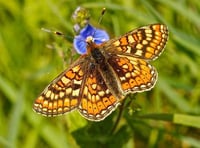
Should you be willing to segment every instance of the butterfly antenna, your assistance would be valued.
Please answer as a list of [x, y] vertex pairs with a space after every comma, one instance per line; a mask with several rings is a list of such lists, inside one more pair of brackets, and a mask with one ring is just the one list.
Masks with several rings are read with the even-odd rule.
[[104, 15], [106, 11], [106, 8], [103, 8], [101, 13], [101, 17], [100, 15], [98, 23], [99, 25], [102, 21]]
[[[98, 24], [101, 24], [103, 17], [106, 11], [106, 8], [104, 7], [101, 12], [101, 14], [98, 21]], [[92, 36], [94, 36], [96, 32], [96, 30], [94, 31]]]
[[69, 36], [68, 36], [63, 33], [58, 31], [54, 31], [49, 29], [43, 28], [41, 28], [41, 30], [46, 32], [55, 34], [64, 38], [65, 39], [70, 39], [70, 40], [74, 38]]

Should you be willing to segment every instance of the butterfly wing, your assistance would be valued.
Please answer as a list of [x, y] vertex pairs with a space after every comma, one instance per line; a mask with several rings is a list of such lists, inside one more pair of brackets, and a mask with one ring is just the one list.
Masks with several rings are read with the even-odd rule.
[[91, 63], [88, 69], [85, 80], [84, 88], [82, 93], [82, 97], [80, 101], [80, 105], [78, 107], [80, 114], [86, 118], [86, 119], [94, 121], [98, 121], [102, 120], [108, 116], [111, 112], [115, 110], [115, 109], [119, 104], [119, 99], [118, 99], [111, 93], [98, 68], [96, 65]]
[[157, 78], [157, 72], [155, 68], [142, 59], [137, 58], [133, 57], [120, 55], [113, 54], [109, 56], [108, 62], [113, 69], [116, 74], [119, 81], [121, 85], [121, 88], [124, 93], [124, 94], [131, 93], [146, 91], [151, 89], [155, 85]]
[[126, 55], [130, 56], [147, 60], [153, 60], [157, 58], [162, 52], [166, 44], [168, 37], [168, 27], [162, 24], [153, 24], [151, 25], [145, 26], [134, 30], [129, 32], [126, 34], [118, 38], [109, 41], [104, 43], [104, 49], [112, 53], [117, 53], [122, 55]]
[[67, 112], [74, 110], [79, 104], [81, 97], [80, 98], [82, 86], [84, 83], [84, 79], [85, 67], [87, 66], [87, 62], [85, 62], [83, 58], [79, 58], [73, 65], [62, 73], [54, 80], [49, 84], [41, 94], [35, 101], [33, 106], [33, 110], [38, 113], [40, 113], [45, 116], [54, 116], [66, 113]]

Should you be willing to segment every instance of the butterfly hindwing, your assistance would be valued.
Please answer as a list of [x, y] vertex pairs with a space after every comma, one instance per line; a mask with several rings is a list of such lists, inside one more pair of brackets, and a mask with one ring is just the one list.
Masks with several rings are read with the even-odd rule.
[[120, 82], [121, 87], [123, 91], [125, 94], [130, 93], [132, 93], [146, 91], [152, 88], [156, 82], [157, 78], [157, 73], [156, 69], [145, 61], [144, 60], [128, 56], [118, 55], [110, 55], [110, 57], [108, 61], [111, 66], [115, 72]]
[[119, 101], [110, 91], [105, 81], [100, 73], [98, 68], [94, 65], [91, 64], [88, 68], [88, 72], [86, 75], [84, 87], [83, 89], [81, 101], [79, 107], [79, 111], [81, 114], [82, 115], [89, 120], [98, 121], [102, 120], [106, 117], [119, 105]]

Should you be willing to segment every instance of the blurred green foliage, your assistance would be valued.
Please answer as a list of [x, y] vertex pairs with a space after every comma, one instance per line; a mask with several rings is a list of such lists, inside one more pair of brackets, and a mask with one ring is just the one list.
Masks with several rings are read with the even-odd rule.
[[[28, 0], [8, 1], [0, 0], [0, 113], [0, 147], [18, 147], [22, 148], [47, 147], [63, 148], [68, 147], [114, 147], [118, 148], [123, 147], [148, 147], [152, 148], [157, 147], [200, 147], [200, 55], [200, 0], [192, 0], [188, 1], [184, 0], [123, 0], [98, 0], [91, 2], [84, 0], [44, 0], [40, 1]], [[161, 56], [155, 61], [151, 62], [157, 69], [159, 73], [159, 77], [156, 86], [151, 91], [128, 96], [124, 104], [103, 121], [99, 122], [93, 122], [87, 121], [83, 118], [75, 111], [69, 114], [53, 118], [48, 118], [37, 114], [32, 111], [32, 104], [34, 100], [51, 80], [72, 63], [77, 56], [72, 46], [72, 42], [51, 34], [41, 31], [41, 27], [60, 31], [73, 38], [73, 23], [71, 19], [71, 15], [78, 6], [82, 6], [88, 9], [91, 14], [91, 22], [94, 26], [107, 30], [111, 37], [119, 36], [135, 28], [149, 24], [159, 22], [168, 25], [170, 33], [169, 40], [165, 50]], [[98, 19], [101, 14], [102, 7], [108, 8], [101, 24], [98, 24]], [[121, 117], [118, 121], [119, 114]]]

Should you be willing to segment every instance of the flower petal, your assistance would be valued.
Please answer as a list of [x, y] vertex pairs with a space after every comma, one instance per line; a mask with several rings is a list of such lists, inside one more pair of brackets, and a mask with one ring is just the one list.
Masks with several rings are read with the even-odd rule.
[[98, 29], [96, 29], [95, 32], [94, 36], [93, 34], [94, 42], [97, 44], [99, 44], [104, 42], [110, 39], [109, 38], [109, 37], [106, 31]]
[[76, 35], [73, 41], [73, 44], [76, 51], [80, 54], [85, 54], [87, 50], [86, 45], [87, 47], [87, 43], [86, 43], [84, 38], [82, 38], [79, 34], [77, 37]]
[[81, 36], [86, 39], [88, 36], [93, 36], [95, 31], [95, 28], [88, 24], [87, 26], [80, 31], [80, 36]]

